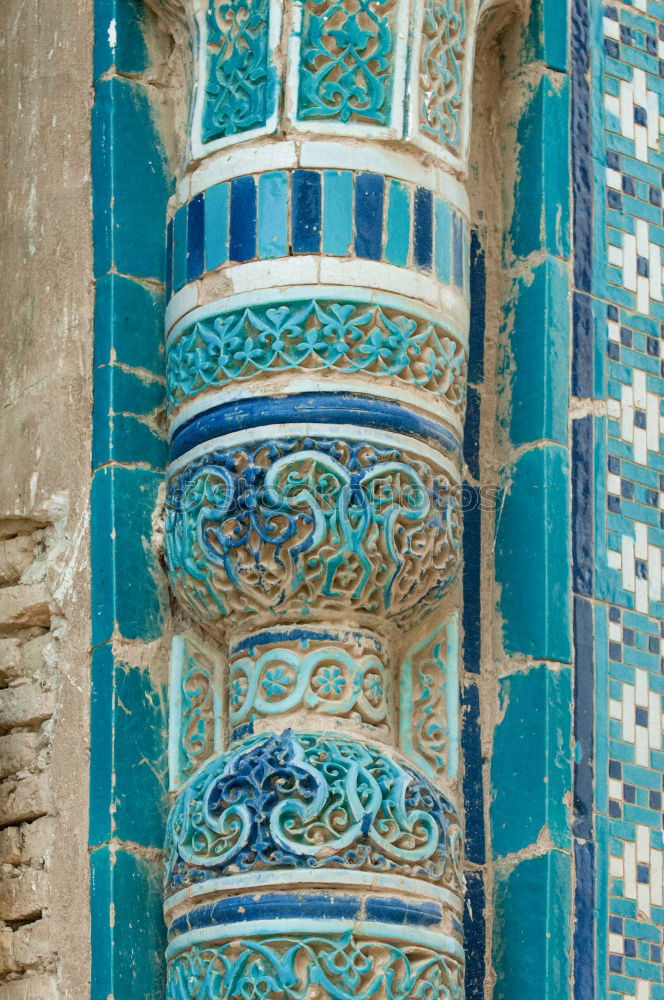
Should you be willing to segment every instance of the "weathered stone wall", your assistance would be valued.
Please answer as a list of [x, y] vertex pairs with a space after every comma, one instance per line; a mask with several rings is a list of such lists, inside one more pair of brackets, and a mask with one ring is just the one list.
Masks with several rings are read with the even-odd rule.
[[89, 958], [87, 846], [89, 651], [88, 515], [92, 327], [89, 126], [91, 67], [91, 3], [85, 0], [39, 4], [7, 0], [0, 7], [0, 233], [0, 297], [4, 305], [0, 375], [0, 453], [3, 459], [0, 480], [0, 849], [2, 855], [0, 985], [1, 1000], [87, 996]]

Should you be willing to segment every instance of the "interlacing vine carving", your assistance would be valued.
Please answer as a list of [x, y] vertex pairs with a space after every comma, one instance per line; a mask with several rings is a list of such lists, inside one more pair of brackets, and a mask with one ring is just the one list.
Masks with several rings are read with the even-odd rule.
[[336, 937], [300, 936], [268, 937], [259, 941], [243, 940], [216, 945], [198, 944], [173, 958], [168, 966], [168, 1000], [283, 1000], [307, 1000], [311, 997], [339, 1000], [463, 1000], [463, 967], [454, 959], [426, 947], [406, 944], [398, 947], [385, 942], [374, 942], [358, 939], [347, 933]]
[[247, 655], [235, 660], [230, 667], [230, 723], [237, 726], [253, 713], [258, 716], [273, 716], [304, 707], [329, 715], [353, 716], [374, 726], [384, 721], [387, 715], [387, 675], [382, 661], [373, 653], [358, 655], [335, 645], [320, 647], [305, 653], [286, 648], [273, 648], [256, 659]]
[[445, 885], [458, 892], [464, 883], [460, 863], [460, 834], [452, 804], [428, 781], [406, 765], [396, 762], [371, 745], [329, 734], [285, 733], [253, 738], [205, 766], [185, 787], [170, 815], [166, 841], [168, 890], [173, 890], [223, 873], [244, 872], [258, 869], [338, 866], [377, 871], [393, 871]]
[[269, 0], [232, 0], [226, 3], [215, 0], [210, 0], [207, 16], [208, 36], [208, 61], [203, 118], [203, 141], [237, 134], [265, 125], [268, 116], [269, 84], [274, 72], [268, 61], [268, 44], [270, 7]]
[[439, 325], [422, 317], [407, 315], [383, 306], [318, 300], [250, 308], [222, 314], [197, 322], [185, 330], [169, 347], [167, 357], [168, 406], [173, 409], [210, 387], [222, 387], [230, 383], [291, 370], [313, 371], [331, 369], [343, 373], [363, 372], [371, 376], [392, 376], [413, 386], [424, 388], [442, 397], [455, 407], [462, 409], [466, 394], [466, 359], [463, 347]]
[[373, 616], [384, 612], [397, 616], [415, 609], [420, 616], [441, 596], [455, 576], [460, 546], [460, 508], [449, 478], [422, 461], [389, 448], [316, 439], [290, 441], [269, 441], [258, 447], [216, 451], [189, 465], [169, 486], [165, 549], [172, 585], [185, 605], [206, 621], [233, 614], [234, 621], [268, 612], [270, 620], [348, 608]]
[[394, 73], [394, 49], [398, 0], [305, 0], [303, 16], [298, 112], [300, 119], [337, 119], [342, 122], [356, 121], [387, 125], [390, 119]]
[[420, 130], [442, 144], [456, 151], [459, 144], [459, 120], [462, 104], [462, 77], [466, 27], [465, 0], [424, 0], [424, 5], [420, 65], [421, 111]]

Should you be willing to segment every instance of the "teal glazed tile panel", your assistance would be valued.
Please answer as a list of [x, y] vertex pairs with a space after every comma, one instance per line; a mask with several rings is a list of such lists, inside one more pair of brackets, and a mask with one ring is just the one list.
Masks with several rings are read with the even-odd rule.
[[534, 268], [530, 280], [516, 279], [512, 306], [507, 310], [507, 323], [511, 322], [510, 345], [511, 353], [509, 379], [511, 389], [509, 431], [511, 443], [516, 447], [541, 440], [567, 444], [567, 419], [569, 394], [569, 313], [567, 268], [565, 262], [549, 256], [544, 263]]
[[570, 951], [571, 872], [569, 854], [554, 850], [534, 858], [518, 862], [514, 868], [499, 868], [496, 873], [493, 902], [495, 907], [493, 959], [496, 981], [493, 994], [494, 1000], [513, 1000], [526, 997], [530, 1000], [558, 1000], [569, 995], [569, 982], [571, 970]]
[[[143, 30], [154, 16], [139, 0], [95, 0], [95, 101], [92, 117], [93, 237], [96, 286], [93, 389], [91, 518], [92, 643], [89, 838], [90, 849], [91, 989], [92, 1000], [154, 998], [164, 995], [165, 977], [160, 855], [168, 806], [166, 692], [157, 678], [159, 665], [140, 651], [161, 636], [167, 597], [152, 543], [153, 521], [167, 453], [161, 418], [165, 395], [163, 331], [165, 262], [163, 220], [172, 186], [143, 75], [149, 59]], [[186, 230], [179, 267], [187, 270]], [[115, 643], [123, 642], [123, 658], [116, 656]], [[132, 648], [141, 667], [129, 661]]]
[[531, 449], [518, 458], [511, 472], [502, 507], [497, 516], [496, 543], [496, 578], [500, 587], [499, 612], [502, 618], [505, 650], [509, 653], [569, 663], [571, 659], [571, 635], [569, 602], [570, 570], [569, 462], [566, 449], [552, 445]]
[[507, 234], [508, 250], [516, 257], [526, 257], [535, 251], [542, 250], [559, 257], [568, 258], [570, 254], [569, 160], [570, 104], [568, 77], [556, 78], [546, 73], [532, 91], [518, 121], [517, 132], [518, 161], [515, 194], [515, 210], [511, 227]]
[[500, 721], [495, 730], [491, 763], [491, 832], [494, 857], [504, 857], [535, 844], [541, 834], [547, 835], [556, 847], [568, 850], [571, 846], [568, 802], [571, 791], [571, 716], [572, 696], [571, 671], [565, 668], [555, 671], [543, 665], [500, 680], [499, 703]]

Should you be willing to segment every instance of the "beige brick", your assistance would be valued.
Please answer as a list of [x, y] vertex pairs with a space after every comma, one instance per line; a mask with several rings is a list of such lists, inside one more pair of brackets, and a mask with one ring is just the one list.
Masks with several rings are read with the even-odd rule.
[[20, 828], [21, 851], [20, 858], [22, 864], [34, 864], [40, 862], [48, 863], [55, 836], [55, 817], [44, 816], [31, 823], [23, 824]]
[[45, 583], [24, 585], [18, 584], [10, 587], [0, 588], [0, 631], [5, 633], [15, 629], [34, 627], [48, 628], [50, 623], [50, 595]]
[[17, 964], [24, 968], [39, 964], [43, 965], [52, 955], [51, 939], [49, 923], [47, 919], [40, 919], [32, 923], [21, 926], [13, 934], [13, 956]]
[[22, 675], [22, 661], [21, 644], [19, 640], [14, 638], [0, 638], [0, 685], [5, 685], [10, 681]]
[[19, 971], [20, 967], [14, 956], [14, 934], [10, 928], [2, 928], [0, 931], [0, 975], [9, 973]]
[[10, 539], [0, 540], [0, 585], [9, 585], [18, 581], [33, 559], [36, 541], [31, 535], [20, 535]]
[[38, 775], [25, 777], [17, 781], [12, 779], [0, 784], [0, 827], [31, 820], [47, 814], [52, 811], [53, 803], [48, 772], [44, 772]]
[[49, 632], [26, 641], [22, 648], [23, 671], [22, 676], [34, 678], [51, 672], [48, 667], [48, 662], [54, 662], [57, 658], [57, 643]]
[[31, 868], [22, 869], [21, 875], [11, 876], [4, 876], [0, 881], [0, 919], [9, 922], [34, 918], [40, 915], [42, 911], [48, 907], [49, 899], [49, 889], [48, 874], [43, 870]]
[[57, 993], [56, 980], [54, 976], [34, 975], [29, 974], [20, 979], [4, 983], [0, 987], [0, 1000], [57, 1000]]
[[0, 690], [0, 730], [6, 730], [17, 727], [23, 727], [37, 724], [52, 716], [55, 710], [55, 692], [37, 683], [23, 682]]
[[42, 743], [41, 734], [31, 732], [29, 733], [18, 733], [0, 736], [0, 780], [13, 775], [31, 766], [35, 761]]
[[7, 827], [3, 830], [0, 830], [0, 864], [11, 864], [16, 865], [20, 863], [21, 857], [21, 844], [19, 827]]

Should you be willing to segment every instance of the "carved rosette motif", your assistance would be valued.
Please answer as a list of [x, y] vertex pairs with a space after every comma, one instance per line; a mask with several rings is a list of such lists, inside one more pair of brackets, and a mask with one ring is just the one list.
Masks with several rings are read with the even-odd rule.
[[194, 40], [188, 156], [168, 224], [167, 388], [171, 438], [164, 548], [173, 593], [192, 623], [175, 641], [171, 679], [170, 770], [174, 801], [167, 827], [165, 892], [169, 999], [318, 1000], [461, 1000], [464, 994], [462, 833], [458, 816], [458, 622], [463, 430], [468, 346], [469, 232], [467, 197], [461, 184], [468, 130], [468, 74], [478, 10], [470, 0], [240, 0], [182, 0]]

